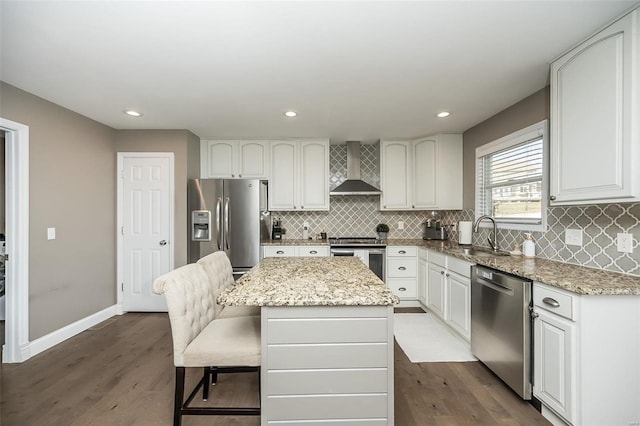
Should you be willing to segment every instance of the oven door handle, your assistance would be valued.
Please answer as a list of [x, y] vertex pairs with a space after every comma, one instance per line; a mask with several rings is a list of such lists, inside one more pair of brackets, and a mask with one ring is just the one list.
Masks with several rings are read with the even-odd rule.
[[344, 249], [331, 249], [330, 251], [332, 256], [353, 256], [355, 255], [354, 250]]
[[385, 249], [368, 249], [369, 254], [385, 254]]

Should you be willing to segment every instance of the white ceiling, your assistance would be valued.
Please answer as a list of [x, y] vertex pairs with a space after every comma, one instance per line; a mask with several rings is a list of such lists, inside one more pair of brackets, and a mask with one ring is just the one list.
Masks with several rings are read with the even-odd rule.
[[[4, 1], [0, 3], [1, 39], [1, 80], [117, 129], [188, 129], [203, 138], [240, 137], [330, 137], [334, 142], [352, 139], [371, 141], [386, 137], [416, 137], [444, 131], [464, 131], [547, 85], [549, 62], [639, 2], [637, 1], [562, 1], [440, 1], [316, 2], [110, 1]], [[136, 120], [121, 112], [130, 107], [145, 114]], [[296, 119], [287, 119], [281, 114], [289, 108], [300, 112]], [[434, 114], [445, 109], [453, 114], [447, 119], [437, 119]]]

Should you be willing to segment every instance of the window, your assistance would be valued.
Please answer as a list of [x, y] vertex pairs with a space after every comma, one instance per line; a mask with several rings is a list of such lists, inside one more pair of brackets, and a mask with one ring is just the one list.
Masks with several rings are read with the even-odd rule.
[[485, 215], [493, 216], [501, 228], [540, 231], [545, 229], [547, 189], [546, 180], [547, 163], [546, 159], [547, 147], [547, 121], [545, 120], [480, 147], [476, 148], [476, 218]]

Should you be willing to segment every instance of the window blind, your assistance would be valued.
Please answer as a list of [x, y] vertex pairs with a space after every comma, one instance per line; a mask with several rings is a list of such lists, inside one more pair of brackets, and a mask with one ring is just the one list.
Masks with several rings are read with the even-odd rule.
[[540, 223], [542, 215], [541, 208], [543, 170], [543, 136], [537, 136], [532, 139], [488, 154], [478, 158], [477, 170], [478, 192], [478, 207], [483, 214], [487, 214], [499, 219], [506, 219], [512, 222]]

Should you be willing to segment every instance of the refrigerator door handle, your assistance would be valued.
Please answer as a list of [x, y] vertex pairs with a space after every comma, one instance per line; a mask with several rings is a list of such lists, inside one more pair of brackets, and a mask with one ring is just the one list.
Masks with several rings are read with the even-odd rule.
[[229, 204], [230, 200], [227, 196], [225, 200], [224, 211], [224, 224], [225, 244], [226, 250], [229, 250], [229, 238], [230, 240], [229, 231], [230, 227], [229, 226]]
[[216, 203], [216, 222], [217, 240], [218, 250], [222, 250], [222, 235], [221, 231], [222, 225], [222, 214], [221, 216], [222, 210], [221, 212], [222, 206], [222, 198], [218, 196]]

